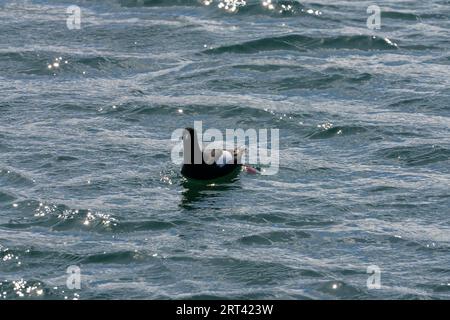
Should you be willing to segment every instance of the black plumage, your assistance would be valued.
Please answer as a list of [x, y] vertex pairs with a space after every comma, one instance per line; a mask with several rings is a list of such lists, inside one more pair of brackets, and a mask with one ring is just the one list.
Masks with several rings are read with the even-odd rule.
[[244, 149], [226, 150], [232, 154], [233, 159], [225, 164], [218, 164], [217, 160], [225, 150], [215, 149], [212, 152], [204, 155], [202, 150], [199, 145], [196, 131], [192, 128], [186, 128], [183, 137], [183, 145], [184, 159], [181, 171], [182, 175], [188, 178], [200, 180], [209, 180], [223, 177], [239, 170], [242, 166], [240, 162]]

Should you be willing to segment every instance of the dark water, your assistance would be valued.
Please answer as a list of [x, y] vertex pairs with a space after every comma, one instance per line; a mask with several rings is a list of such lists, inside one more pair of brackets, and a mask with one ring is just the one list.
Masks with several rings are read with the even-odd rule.
[[[450, 298], [450, 51], [450, 1], [376, 1], [382, 11], [381, 30], [368, 30], [366, 9], [373, 1], [272, 1], [276, 7], [273, 11], [253, 0], [233, 14], [217, 7], [217, 0], [208, 6], [196, 1], [0, 1], [0, 298], [88, 299], [99, 298], [218, 298], [333, 299]], [[204, 128], [280, 128], [280, 167], [278, 175], [260, 176], [242, 173], [236, 180], [202, 187], [186, 184], [170, 158], [172, 130], [194, 124], [193, 120], [202, 120]], [[80, 31], [66, 28], [66, 8], [74, 3], [82, 8]], [[66, 289], [66, 268], [72, 265], [81, 267], [81, 290]], [[381, 289], [368, 289], [366, 283], [370, 264], [381, 268]], [[61, 66], [48, 68], [57, 58]], [[281, 4], [292, 6], [283, 11]]]

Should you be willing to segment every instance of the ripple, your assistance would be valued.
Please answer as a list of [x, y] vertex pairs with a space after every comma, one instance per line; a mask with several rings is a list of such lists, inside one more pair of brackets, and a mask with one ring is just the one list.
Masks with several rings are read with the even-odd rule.
[[270, 245], [274, 243], [281, 242], [291, 242], [306, 238], [310, 238], [311, 236], [309, 233], [301, 231], [274, 231], [270, 232], [264, 233], [249, 236], [241, 237], [238, 241], [243, 244], [248, 245]]
[[424, 97], [419, 96], [417, 97], [412, 96], [396, 98], [395, 100], [388, 103], [386, 107], [405, 112], [405, 111], [414, 112], [421, 112], [425, 113], [428, 112], [437, 114], [442, 115], [447, 109], [446, 105], [447, 97], [443, 95], [428, 95]]
[[367, 132], [367, 129], [363, 127], [357, 126], [333, 126], [329, 127], [323, 128], [322, 127], [307, 135], [306, 137], [312, 139], [325, 139], [332, 138], [338, 136], [348, 136], [357, 134], [361, 134]]
[[102, 232], [108, 232], [118, 225], [118, 220], [108, 214], [87, 209], [72, 209], [65, 205], [61, 204], [47, 203], [34, 200], [25, 200], [15, 204], [19, 210], [26, 215], [16, 219], [12, 219], [7, 223], [0, 225], [10, 229], [27, 229], [38, 226], [50, 228], [55, 231], [76, 230]]
[[364, 296], [365, 292], [358, 287], [348, 283], [340, 281], [328, 281], [315, 285], [314, 285], [320, 293], [321, 292], [327, 296], [327, 298], [344, 296], [350, 299], [360, 299]]
[[32, 186], [34, 183], [34, 179], [28, 176], [28, 175], [12, 169], [11, 169], [4, 168], [0, 169], [0, 183], [4, 185], [14, 186], [19, 187]]
[[[146, 57], [130, 57], [114, 56], [107, 53], [100, 52], [97, 54], [78, 54], [62, 53], [55, 51], [32, 50], [26, 49], [14, 48], [9, 51], [0, 51], [0, 60], [5, 74], [11, 74], [11, 76], [17, 76], [17, 74], [44, 76], [62, 76], [66, 77], [73, 76], [84, 78], [89, 75], [95, 77], [104, 76], [109, 77], [111, 71], [127, 74], [132, 70], [137, 73], [153, 70], [153, 66]], [[70, 51], [66, 48], [60, 48], [63, 50]]]
[[219, 274], [226, 280], [240, 282], [244, 281], [248, 285], [266, 285], [278, 283], [294, 276], [296, 270], [280, 263], [257, 261], [236, 259], [234, 258], [214, 258], [202, 261], [206, 264], [213, 266], [217, 269]]
[[150, 221], [138, 221], [134, 222], [130, 221], [120, 223], [120, 227], [116, 229], [119, 232], [130, 232], [143, 231], [160, 230], [164, 230], [173, 228], [179, 225], [187, 223], [186, 221], [173, 221], [169, 222], [165, 221], [152, 220]]
[[178, 0], [119, 0], [119, 2], [122, 6], [131, 7], [139, 6], [154, 7], [162, 7], [193, 6], [197, 7], [202, 6], [209, 9], [215, 14], [228, 14], [251, 15], [264, 15], [281, 17], [285, 16], [312, 15], [318, 16], [322, 15], [322, 11], [307, 8], [295, 0], [269, 0], [264, 3], [260, 1], [255, 1], [249, 0], [245, 1], [239, 0], [186, 0], [181, 2]]
[[211, 54], [236, 53], [246, 54], [255, 53], [263, 51], [282, 50], [307, 51], [321, 49], [349, 49], [366, 51], [377, 50], [396, 50], [398, 47], [395, 43], [388, 39], [377, 37], [361, 35], [351, 36], [341, 36], [324, 38], [312, 37], [296, 34], [294, 35], [288, 35], [277, 37], [269, 37], [250, 41], [238, 44], [221, 46], [211, 49], [204, 50], [204, 53]]
[[450, 150], [445, 148], [438, 145], [418, 145], [416, 146], [405, 146], [386, 148], [380, 150], [376, 153], [387, 159], [392, 159], [404, 164], [408, 166], [421, 166], [449, 160], [450, 158]]
[[383, 18], [392, 19], [396, 19], [408, 21], [417, 21], [421, 19], [419, 15], [417, 15], [411, 12], [390, 11], [387, 11], [383, 10], [382, 15]]
[[246, 118], [263, 120], [268, 118], [268, 120], [273, 118], [273, 114], [268, 111], [260, 109], [244, 106], [246, 105], [236, 105], [232, 104], [224, 105], [223, 104], [217, 105], [178, 104], [169, 105], [159, 104], [150, 104], [144, 105], [140, 103], [129, 103], [119, 106], [113, 111], [109, 111], [112, 113], [119, 112], [128, 117], [133, 117], [137, 115], [179, 115], [179, 109], [183, 109], [183, 116], [194, 116], [200, 114], [208, 115], [217, 114], [224, 118], [233, 118], [238, 111], [241, 114], [245, 114]]
[[[206, 85], [210, 88], [220, 91], [224, 91], [250, 89], [264, 92], [269, 89], [274, 92], [281, 92], [289, 90], [300, 89], [322, 90], [337, 87], [341, 88], [345, 85], [354, 88], [359, 85], [372, 79], [371, 75], [367, 73], [346, 75], [341, 72], [338, 73], [327, 70], [320, 72], [316, 72], [308, 69], [298, 70], [299, 76], [273, 76], [268, 79], [264, 77], [250, 81], [248, 78], [235, 78], [225, 77], [222, 75], [220, 79], [215, 79], [206, 81]], [[290, 71], [295, 73], [295, 69]]]
[[22, 278], [18, 278], [13, 280], [6, 280], [0, 281], [0, 298], [9, 300], [16, 299], [36, 300], [45, 299], [76, 300], [80, 300], [80, 294], [77, 292], [70, 292], [70, 290], [65, 291], [64, 286], [60, 287], [52, 286], [42, 281], [33, 279], [26, 280]]
[[161, 6], [200, 6], [202, 5], [200, 1], [196, 0], [183, 0], [181, 3], [180, 0], [119, 0], [119, 2], [122, 6], [126, 7], [143, 6], [153, 7], [154, 6], [160, 7]]
[[76, 157], [65, 155], [66, 156], [61, 155], [63, 156], [57, 156], [56, 161], [60, 162], [69, 161], [75, 161], [80, 160]]
[[37, 281], [27, 281], [23, 279], [17, 279], [19, 280], [8, 281], [4, 281], [0, 282], [0, 297], [5, 299], [20, 298], [43, 298], [44, 294], [44, 289], [41, 282]]
[[276, 1], [278, 0], [271, 0], [267, 1], [258, 3], [251, 3], [249, 0], [249, 4], [240, 9], [238, 13], [253, 14], [263, 14], [281, 16], [296, 16], [302, 14], [310, 14], [321, 15], [322, 13], [317, 10], [308, 9], [298, 1], [286, 0]]
[[107, 252], [95, 254], [87, 255], [80, 261], [84, 264], [97, 263], [103, 263], [126, 264], [143, 258], [142, 255], [134, 251], [118, 251], [116, 252]]
[[17, 199], [15, 196], [8, 192], [2, 191], [0, 191], [0, 203], [8, 203], [12, 202]]

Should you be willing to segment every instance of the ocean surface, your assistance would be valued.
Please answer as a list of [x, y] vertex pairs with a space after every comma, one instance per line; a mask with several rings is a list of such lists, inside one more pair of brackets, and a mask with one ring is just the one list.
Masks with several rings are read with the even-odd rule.
[[[450, 0], [375, 1], [381, 10], [381, 29], [369, 30], [367, 9], [374, 1], [254, 1], [222, 7], [218, 1], [132, 0], [90, 1], [0, 1], [0, 299], [450, 299]], [[237, 178], [219, 183], [192, 186], [180, 174], [180, 167], [171, 161], [172, 132], [201, 120], [204, 128], [280, 129], [280, 166], [277, 175], [254, 175], [242, 172]], [[68, 29], [66, 9], [72, 4], [81, 7], [80, 29]], [[79, 266], [81, 289], [74, 289], [70, 271], [69, 266]], [[378, 290], [371, 285], [379, 277]]]

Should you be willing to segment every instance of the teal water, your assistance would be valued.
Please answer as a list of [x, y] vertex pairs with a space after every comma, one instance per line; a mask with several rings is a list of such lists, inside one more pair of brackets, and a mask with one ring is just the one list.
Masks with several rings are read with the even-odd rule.
[[[368, 1], [272, 1], [278, 10], [270, 10], [253, 0], [233, 14], [217, 7], [219, 0], [208, 6], [198, 1], [0, 1], [0, 299], [178, 299], [182, 298], [311, 299], [450, 299], [450, 39], [450, 1], [376, 1], [382, 11], [381, 29], [372, 31], [366, 25]], [[204, 128], [280, 128], [280, 168], [278, 174], [269, 177], [241, 173], [236, 179], [202, 187], [185, 182], [170, 158], [171, 134], [175, 129], [193, 125], [194, 120], [202, 120]], [[82, 8], [80, 31], [66, 28], [66, 7], [75, 4]], [[67, 268], [74, 265], [81, 267], [81, 290], [66, 288]], [[381, 289], [367, 288], [367, 266], [376, 265], [381, 269]], [[57, 58], [61, 66], [48, 68]]]

